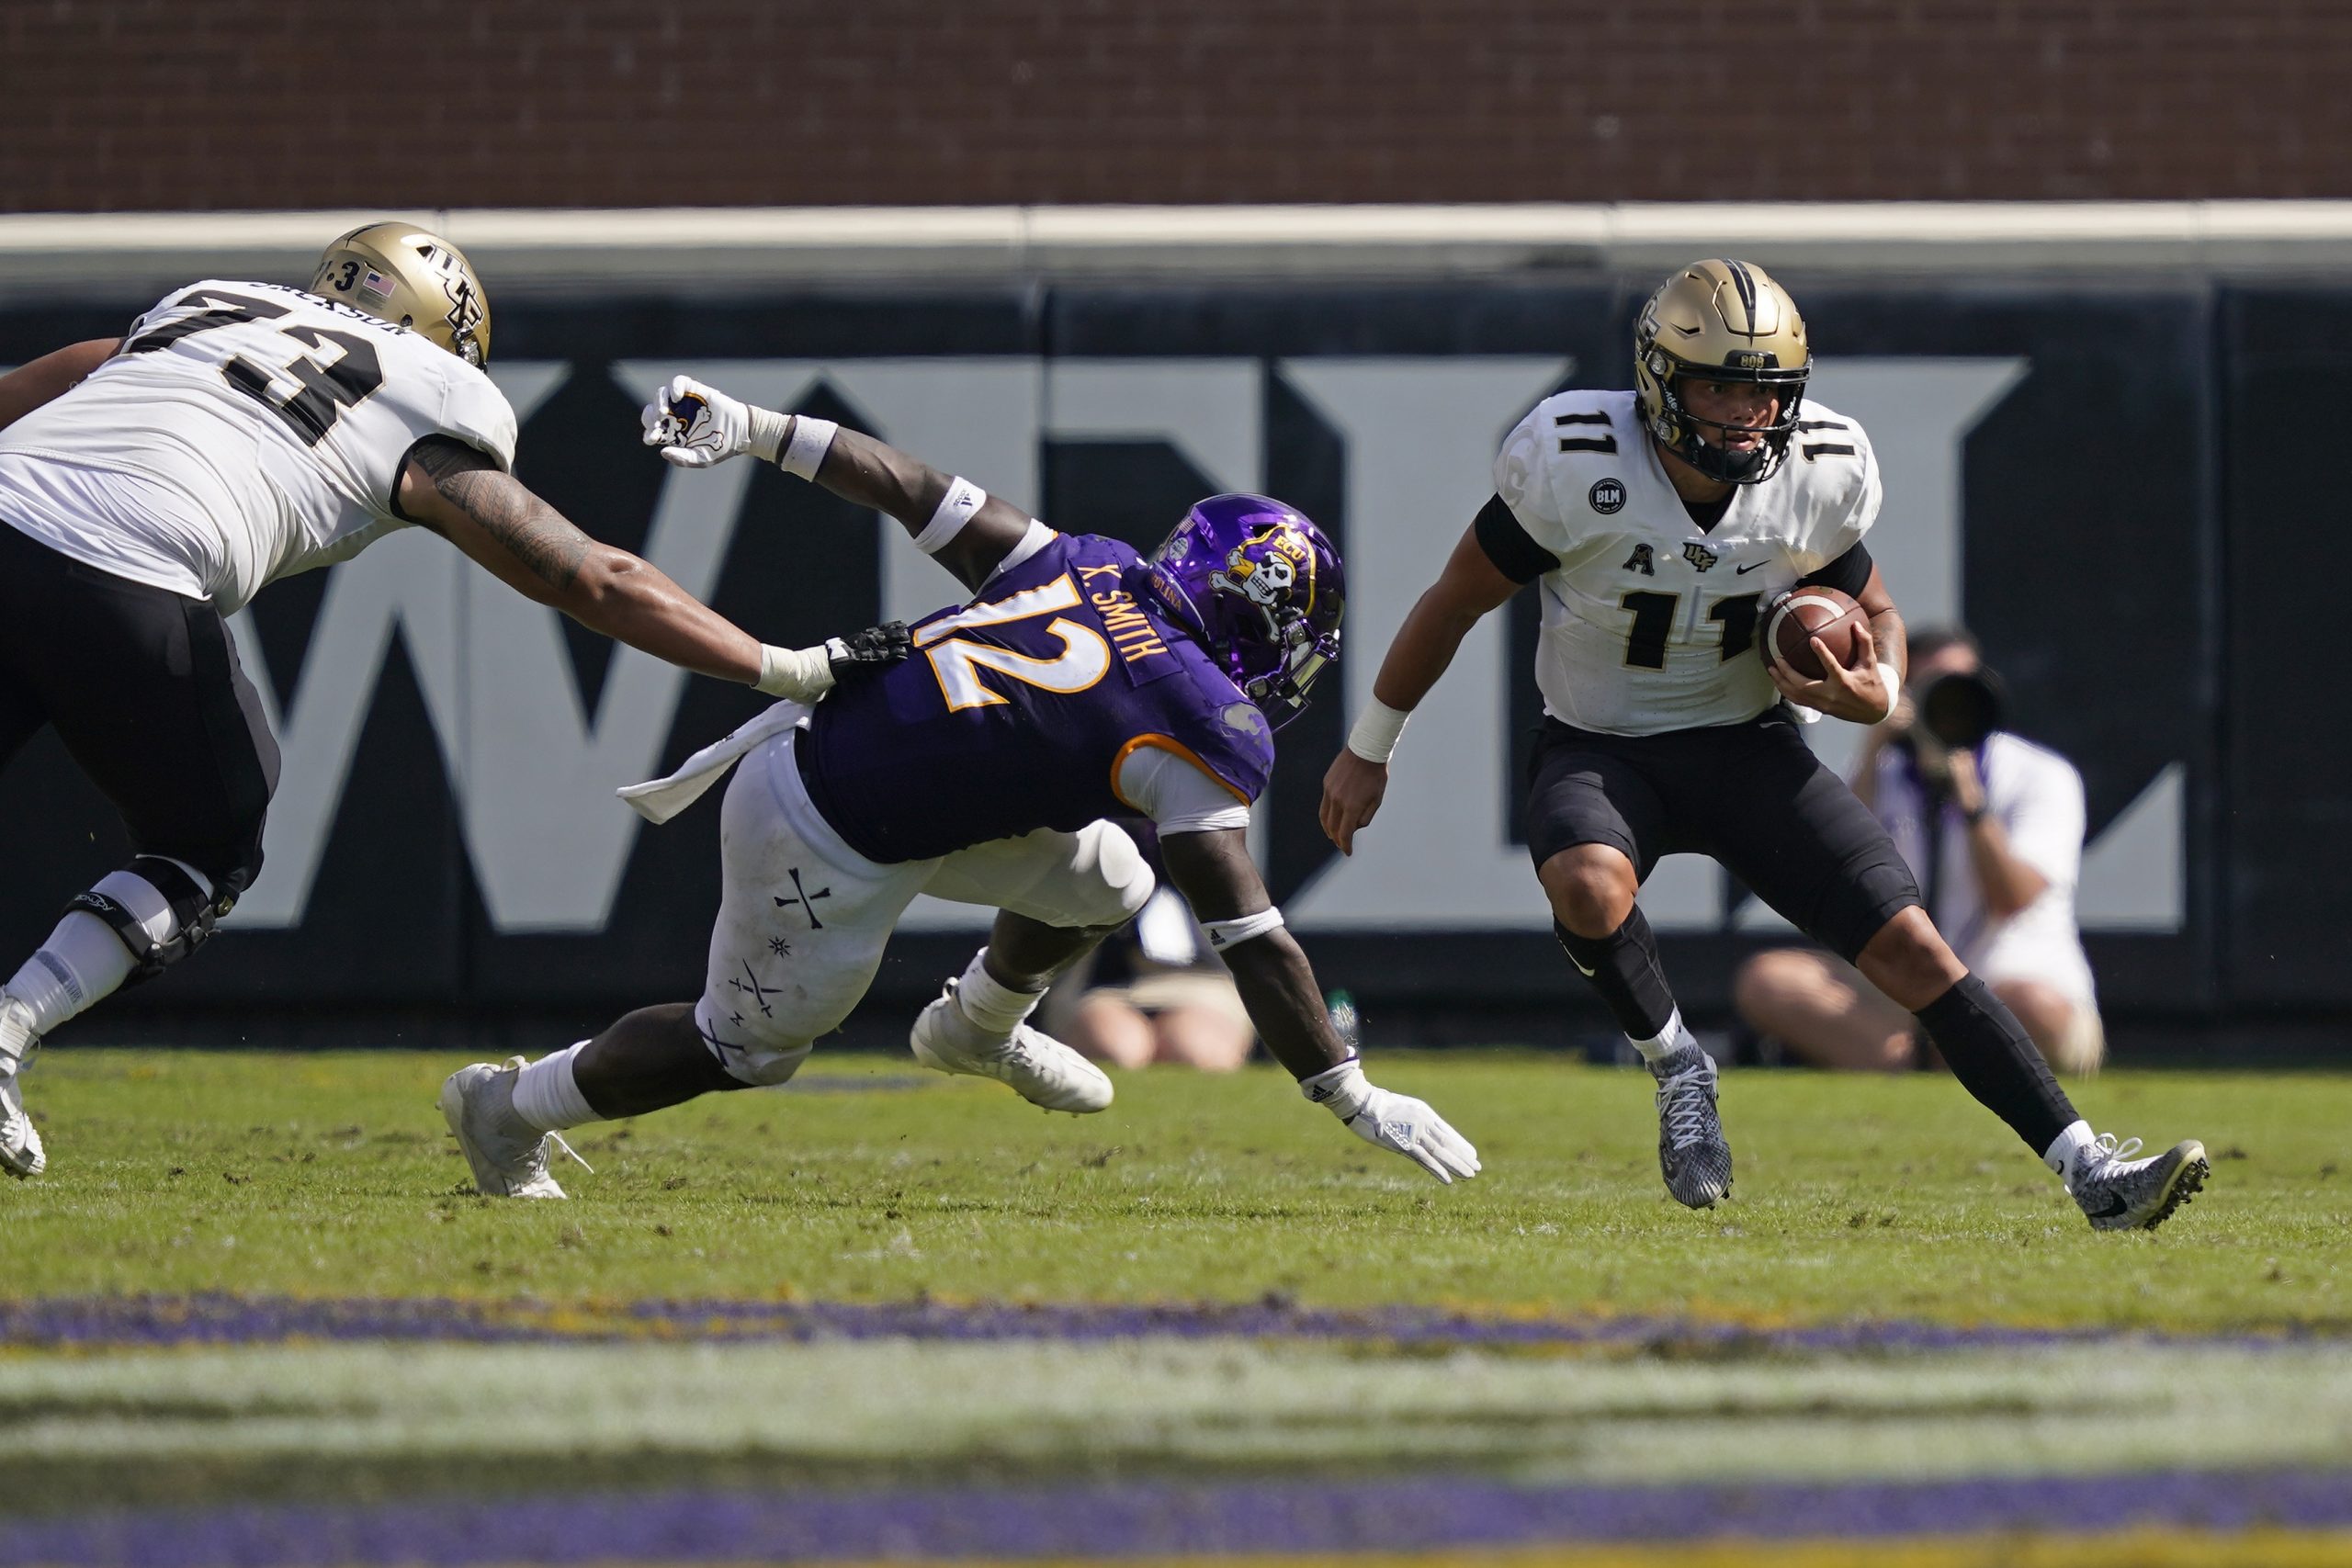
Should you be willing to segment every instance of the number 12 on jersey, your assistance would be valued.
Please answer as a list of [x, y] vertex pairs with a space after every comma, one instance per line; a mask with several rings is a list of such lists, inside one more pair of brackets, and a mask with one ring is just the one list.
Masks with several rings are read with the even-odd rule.
[[[1682, 595], [1651, 591], [1630, 591], [1622, 596], [1619, 606], [1632, 615], [1623, 663], [1631, 669], [1664, 670], [1668, 645], [1673, 637]], [[1754, 592], [1716, 599], [1702, 618], [1719, 626], [1720, 660], [1726, 662], [1752, 649], [1762, 593]], [[1696, 640], [1696, 621], [1683, 635], [1686, 641]]]
[[951, 632], [1025, 621], [1080, 606], [1080, 592], [1068, 573], [1052, 582], [967, 608], [917, 628], [913, 640], [928, 658], [950, 712], [1002, 704], [1009, 700], [980, 679], [980, 671], [987, 670], [1038, 689], [1067, 694], [1090, 690], [1111, 668], [1111, 648], [1100, 632], [1057, 615], [1041, 629], [1061, 645], [1057, 655], [1033, 655], [994, 644], [947, 636]]

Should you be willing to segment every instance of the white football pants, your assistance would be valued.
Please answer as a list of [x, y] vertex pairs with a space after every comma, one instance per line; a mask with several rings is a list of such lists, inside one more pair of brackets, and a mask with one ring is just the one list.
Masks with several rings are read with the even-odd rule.
[[819, 1037], [840, 1027], [865, 994], [900, 914], [918, 894], [1008, 910], [1055, 927], [1114, 926], [1135, 915], [1153, 892], [1153, 874], [1131, 839], [1112, 823], [1097, 821], [1074, 833], [1046, 829], [978, 845], [943, 857], [885, 866], [857, 853], [821, 818], [807, 794], [791, 750], [800, 732], [789, 729], [746, 754], [726, 788], [721, 815], [722, 902], [711, 939], [707, 983], [695, 1017], [706, 1043], [730, 1075], [758, 1086], [790, 1078]]

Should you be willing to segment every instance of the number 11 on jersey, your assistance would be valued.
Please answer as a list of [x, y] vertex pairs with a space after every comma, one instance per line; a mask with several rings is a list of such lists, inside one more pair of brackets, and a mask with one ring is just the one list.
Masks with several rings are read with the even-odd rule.
[[[1631, 669], [1664, 670], [1682, 595], [1638, 589], [1623, 594], [1619, 606], [1632, 615], [1623, 663]], [[1719, 660], [1726, 662], [1753, 648], [1755, 629], [1763, 594], [1752, 592], [1719, 598], [1706, 611], [1703, 618], [1718, 626]], [[1683, 641], [1697, 641], [1695, 623], [1686, 633]]]

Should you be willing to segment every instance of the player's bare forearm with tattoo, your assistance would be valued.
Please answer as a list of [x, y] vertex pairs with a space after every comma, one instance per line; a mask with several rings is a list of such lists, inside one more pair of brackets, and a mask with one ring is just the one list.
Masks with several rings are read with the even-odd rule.
[[[910, 536], [919, 536], [928, 525], [952, 484], [951, 477], [913, 457], [872, 437], [845, 428], [837, 431], [816, 475], [818, 483], [843, 499], [887, 513], [905, 526]], [[1026, 533], [1031, 518], [992, 495], [953, 540], [939, 549], [933, 557], [968, 588], [978, 588]]]
[[442, 535], [467, 555], [528, 598], [560, 610], [597, 632], [696, 672], [750, 684], [760, 677], [762, 645], [636, 555], [595, 541], [478, 450], [452, 439], [434, 436], [413, 448], [398, 486], [397, 505], [402, 515]]
[[517, 586], [544, 603], [556, 604], [575, 586], [594, 542], [515, 479], [455, 443], [426, 442], [412, 459], [427, 475], [438, 495], [488, 537], [494, 540], [529, 573]]

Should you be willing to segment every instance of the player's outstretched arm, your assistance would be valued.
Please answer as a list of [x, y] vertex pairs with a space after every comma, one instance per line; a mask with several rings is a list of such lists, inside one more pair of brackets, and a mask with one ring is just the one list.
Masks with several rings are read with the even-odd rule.
[[34, 360], [0, 378], [0, 430], [62, 396], [119, 349], [120, 338], [90, 340], [70, 344]]
[[701, 468], [746, 454], [772, 462], [861, 506], [886, 513], [902, 524], [915, 541], [968, 588], [977, 589], [1026, 535], [1032, 520], [1018, 509], [874, 437], [823, 421], [757, 408], [688, 377], [679, 376], [641, 413], [645, 442], [675, 467]]
[[1324, 831], [1343, 853], [1351, 853], [1355, 832], [1372, 820], [1385, 797], [1389, 761], [1407, 716], [1422, 701], [1450, 664], [1463, 639], [1483, 616], [1510, 599], [1521, 586], [1497, 568], [1473, 529], [1465, 530], [1437, 581], [1417, 601], [1385, 655], [1374, 685], [1374, 700], [1326, 773], [1319, 816]]
[[695, 672], [753, 685], [769, 694], [812, 701], [831, 686], [842, 668], [903, 659], [908, 648], [905, 627], [895, 624], [805, 650], [765, 647], [639, 557], [593, 539], [477, 449], [448, 437], [431, 437], [413, 447], [398, 483], [397, 505], [402, 515], [444, 536], [472, 559], [526, 597], [558, 609], [594, 630]]
[[1242, 829], [1163, 834], [1159, 848], [1170, 876], [1216, 941], [1257, 1032], [1276, 1059], [1298, 1079], [1307, 1098], [1330, 1109], [1351, 1130], [1372, 1144], [1412, 1159], [1442, 1182], [1475, 1176], [1480, 1169], [1476, 1149], [1425, 1102], [1377, 1088], [1365, 1080], [1359, 1063], [1332, 1029], [1310, 965], [1296, 942], [1283, 926], [1247, 849]]

